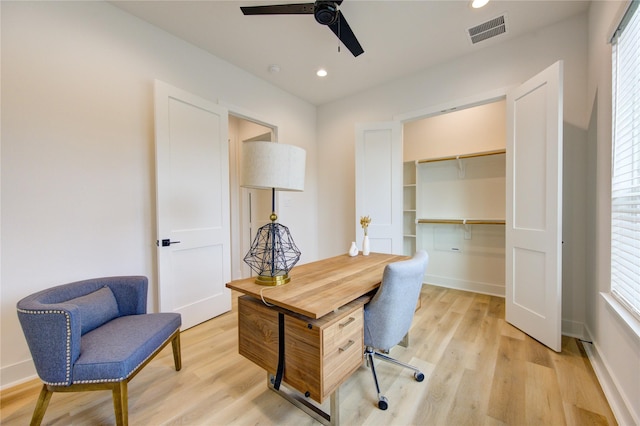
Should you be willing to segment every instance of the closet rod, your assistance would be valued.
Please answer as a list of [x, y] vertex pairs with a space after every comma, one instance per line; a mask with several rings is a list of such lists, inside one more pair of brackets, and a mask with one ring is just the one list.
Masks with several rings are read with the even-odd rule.
[[488, 151], [452, 156], [441, 157], [428, 159], [417, 160], [417, 164], [425, 163], [454, 160], [486, 156], [497, 155], [506, 153], [506, 149], [500, 149], [498, 150]]
[[428, 219], [422, 218], [416, 220], [416, 223], [423, 224], [457, 224], [470, 225], [474, 224], [491, 225], [504, 225], [506, 220], [500, 219]]

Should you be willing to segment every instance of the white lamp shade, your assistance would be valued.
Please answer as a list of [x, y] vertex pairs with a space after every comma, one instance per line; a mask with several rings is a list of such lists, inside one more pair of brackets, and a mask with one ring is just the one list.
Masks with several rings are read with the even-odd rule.
[[243, 142], [242, 153], [242, 175], [241, 186], [249, 188], [264, 189], [272, 189], [288, 191], [304, 191], [304, 186], [306, 151], [299, 147], [273, 142], [257, 141]]

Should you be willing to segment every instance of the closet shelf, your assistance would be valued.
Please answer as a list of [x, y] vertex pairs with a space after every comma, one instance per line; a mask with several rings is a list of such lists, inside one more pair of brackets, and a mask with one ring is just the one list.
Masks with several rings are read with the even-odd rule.
[[416, 162], [417, 164], [434, 162], [455, 160], [471, 158], [487, 156], [495, 155], [504, 154], [506, 153], [506, 149], [500, 149], [498, 150], [487, 151], [467, 154], [465, 154], [433, 158], [418, 160]]
[[504, 225], [506, 220], [502, 219], [464, 219], [460, 218], [454, 219], [432, 218], [421, 218], [416, 220], [416, 224], [454, 224], [471, 225], [475, 224], [484, 225]]

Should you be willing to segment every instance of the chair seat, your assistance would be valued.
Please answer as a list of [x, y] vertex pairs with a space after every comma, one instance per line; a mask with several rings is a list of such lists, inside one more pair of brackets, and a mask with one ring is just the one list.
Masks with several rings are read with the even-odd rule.
[[80, 344], [80, 355], [73, 367], [72, 378], [72, 383], [88, 383], [111, 382], [124, 380], [151, 356], [174, 332], [180, 328], [181, 320], [180, 314], [174, 313], [154, 313], [150, 314], [124, 316], [112, 320], [98, 328], [83, 335]]

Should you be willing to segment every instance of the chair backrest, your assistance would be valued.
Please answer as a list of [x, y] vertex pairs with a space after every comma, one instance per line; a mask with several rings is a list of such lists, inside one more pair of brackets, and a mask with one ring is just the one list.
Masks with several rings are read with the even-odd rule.
[[426, 251], [422, 250], [417, 252], [410, 260], [395, 262], [386, 266], [380, 287], [373, 298], [364, 308], [364, 333], [365, 345], [376, 349], [387, 350], [399, 343], [409, 331], [421, 289], [424, 275], [429, 259]]

